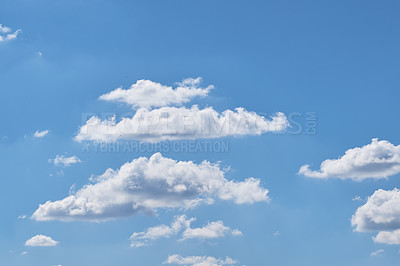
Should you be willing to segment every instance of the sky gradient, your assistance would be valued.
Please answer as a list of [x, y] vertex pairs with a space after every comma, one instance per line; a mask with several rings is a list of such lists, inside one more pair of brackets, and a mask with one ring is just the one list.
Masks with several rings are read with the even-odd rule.
[[[0, 4], [0, 24], [10, 29], [0, 28], [0, 117], [2, 121], [0, 136], [0, 176], [1, 180], [0, 265], [95, 265], [161, 265], [165, 262], [193, 265], [204, 259], [209, 265], [284, 265], [395, 265], [399, 262], [400, 226], [400, 202], [397, 189], [400, 169], [400, 130], [398, 106], [399, 91], [400, 3], [396, 1], [175, 1], [57, 1], [3, 0]], [[124, 134], [119, 131], [111, 136], [92, 126], [92, 134], [81, 135], [89, 118], [93, 116], [104, 122], [113, 115], [117, 123], [140, 112], [157, 111], [157, 117], [170, 118], [184, 113], [191, 117], [194, 105], [207, 117], [241, 115], [259, 122], [255, 128], [241, 127], [235, 131], [210, 132], [181, 130], [172, 135], [153, 127], [151, 134]], [[64, 206], [54, 213], [50, 206], [71, 196], [107, 205], [95, 215], [89, 211], [77, 216]], [[98, 189], [108, 179], [122, 181], [121, 185], [106, 190]], [[127, 184], [135, 184], [143, 197], [125, 189]], [[187, 200], [201, 199], [201, 203], [189, 208]], [[91, 193], [84, 185], [101, 183]], [[134, 83], [144, 91], [128, 91]], [[150, 238], [152, 228], [163, 236]], [[126, 197], [119, 202], [116, 197], [122, 190]], [[39, 205], [49, 201], [49, 208], [40, 209]], [[388, 210], [379, 205], [382, 200], [388, 203]], [[207, 186], [216, 180], [220, 182], [212, 189]], [[110, 141], [102, 149], [98, 141]], [[119, 170], [124, 164], [130, 174]], [[182, 129], [178, 122], [171, 127]], [[134, 212], [127, 205], [138, 207]], [[163, 200], [155, 203], [161, 194]]]

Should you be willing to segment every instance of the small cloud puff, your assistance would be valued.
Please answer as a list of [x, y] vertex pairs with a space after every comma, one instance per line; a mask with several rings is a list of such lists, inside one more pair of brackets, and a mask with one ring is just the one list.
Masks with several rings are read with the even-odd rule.
[[52, 161], [53, 161], [54, 165], [58, 166], [62, 166], [67, 167], [71, 166], [72, 164], [81, 163], [81, 161], [77, 156], [65, 157], [62, 155], [56, 155], [56, 158], [53, 160], [49, 160]]
[[41, 235], [36, 235], [25, 242], [25, 246], [38, 247], [43, 247], [56, 246], [58, 243], [59, 242], [52, 239], [53, 238], [47, 236]]
[[0, 42], [3, 42], [10, 41], [17, 38], [17, 37], [22, 31], [21, 29], [15, 30], [17, 31], [12, 32], [11, 28], [8, 27], [4, 25], [0, 24]]
[[238, 261], [233, 259], [229, 257], [227, 257], [224, 259], [219, 259], [214, 257], [208, 256], [193, 256], [183, 257], [179, 255], [175, 254], [176, 255], [171, 255], [167, 258], [168, 259], [162, 263], [167, 264], [184, 265], [201, 266], [215, 266], [230, 265], [234, 265], [239, 263]]

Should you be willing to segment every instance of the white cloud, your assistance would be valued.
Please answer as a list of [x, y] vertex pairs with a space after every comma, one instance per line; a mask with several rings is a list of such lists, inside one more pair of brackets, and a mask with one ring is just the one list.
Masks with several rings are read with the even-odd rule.
[[53, 220], [70, 221], [75, 220], [102, 221], [114, 218], [133, 215], [140, 212], [145, 213], [153, 213], [160, 208], [193, 208], [200, 204], [212, 204], [215, 199], [230, 200], [238, 204], [260, 202], [269, 200], [268, 191], [260, 186], [260, 180], [253, 178], [249, 178], [243, 181], [229, 181], [225, 178], [225, 174], [218, 164], [213, 164], [207, 161], [197, 164], [190, 161], [178, 161], [163, 157], [159, 152], [149, 158], [141, 157], [125, 164], [118, 170], [109, 169], [92, 183], [85, 186], [72, 195], [57, 201], [48, 201], [44, 204], [41, 204], [32, 216], [33, 219], [40, 221]]
[[282, 113], [278, 113], [270, 119], [268, 119], [253, 112], [249, 112], [242, 108], [235, 109], [235, 111], [229, 110], [219, 113], [211, 107], [200, 109], [196, 106], [192, 106], [190, 109], [183, 107], [179, 108], [173, 107], [163, 107], [158, 109], [150, 110], [143, 108], [138, 109], [133, 117], [123, 119], [117, 123], [115, 117], [108, 120], [102, 120], [98, 117], [94, 116], [89, 119], [80, 129], [74, 140], [80, 142], [85, 140], [113, 142], [123, 139], [130, 140], [136, 140], [148, 142], [158, 142], [166, 140], [199, 139], [211, 139], [232, 136], [259, 135], [270, 132], [279, 132], [284, 130], [290, 126], [286, 116]]
[[375, 251], [370, 254], [372, 256], [382, 256], [384, 252], [384, 249], [379, 249]]
[[67, 167], [73, 164], [80, 163], [81, 161], [77, 156], [65, 157], [62, 155], [56, 155], [56, 158], [53, 160], [54, 164], [54, 165], [58, 166], [63, 165], [61, 166]]
[[26, 219], [28, 217], [25, 215], [20, 215], [20, 217], [19, 215], [17, 219], [20, 220]]
[[355, 230], [360, 232], [367, 231], [386, 231], [391, 230], [400, 229], [400, 191], [396, 188], [388, 191], [381, 189], [375, 191], [372, 196], [370, 196], [365, 204], [357, 209], [356, 213], [353, 216], [351, 221], [352, 225], [356, 227]]
[[196, 96], [205, 97], [213, 87], [200, 88], [201, 77], [196, 79], [187, 79], [177, 85], [176, 89], [147, 80], [140, 80], [127, 91], [120, 88], [99, 97], [99, 99], [126, 103], [138, 108], [133, 116], [125, 117], [117, 121], [116, 116], [103, 120], [96, 116], [92, 116], [79, 130], [74, 139], [79, 142], [86, 140], [112, 142], [120, 140], [136, 140], [146, 142], [158, 142], [168, 140], [209, 139], [234, 136], [259, 135], [270, 132], [280, 132], [290, 126], [287, 117], [282, 113], [277, 113], [269, 119], [254, 112], [247, 111], [243, 108], [238, 108], [220, 113], [210, 107], [202, 109], [195, 105], [190, 108], [171, 106], [186, 103]]
[[375, 191], [372, 196], [370, 196], [365, 204], [357, 209], [351, 220], [352, 225], [355, 226], [355, 230], [359, 232], [374, 231], [378, 231], [377, 235], [373, 239], [375, 243], [394, 244], [400, 244], [400, 191], [396, 188], [388, 191], [381, 189]]
[[221, 221], [217, 221], [215, 222], [210, 222], [206, 225], [204, 227], [198, 228], [193, 228], [189, 227], [183, 232], [182, 237], [183, 241], [185, 239], [197, 238], [202, 239], [209, 239], [225, 237], [228, 233], [235, 236], [239, 236], [243, 233], [237, 229], [232, 229], [224, 225], [225, 224]]
[[4, 25], [0, 24], [0, 33], [8, 33], [12, 30], [10, 28]]
[[52, 239], [53, 238], [47, 236], [41, 235], [36, 235], [25, 242], [25, 246], [38, 247], [38, 246], [43, 247], [56, 246], [58, 243], [59, 242]]
[[235, 236], [241, 236], [242, 232], [237, 229], [232, 229], [224, 225], [222, 221], [218, 221], [209, 223], [203, 227], [197, 228], [191, 228], [191, 223], [197, 219], [193, 218], [188, 219], [185, 214], [180, 216], [176, 216], [174, 220], [170, 226], [166, 225], [160, 225], [153, 227], [148, 228], [146, 231], [133, 233], [130, 238], [132, 247], [138, 247], [142, 246], [147, 245], [149, 241], [154, 240], [161, 238], [169, 238], [172, 236], [177, 235], [181, 232], [181, 240], [191, 239], [195, 238], [202, 239], [207, 239], [220, 238], [224, 237], [228, 234]]
[[378, 179], [383, 178], [400, 173], [400, 146], [396, 146], [385, 140], [380, 141], [374, 138], [371, 143], [360, 148], [355, 148], [347, 150], [343, 156], [338, 159], [328, 159], [321, 163], [320, 170], [316, 171], [310, 170], [309, 165], [304, 165], [300, 168], [299, 173], [311, 178], [330, 178], [351, 179], [359, 181], [369, 178]]
[[374, 242], [378, 243], [391, 244], [400, 244], [400, 229], [392, 231], [381, 231], [374, 237], [373, 238]]
[[135, 107], [143, 107], [147, 108], [152, 107], [157, 107], [174, 105], [178, 105], [189, 102], [193, 97], [204, 97], [208, 95], [213, 86], [209, 86], [205, 88], [199, 87], [202, 78], [197, 78], [195, 79], [189, 78], [180, 83], [179, 82], [174, 90], [172, 87], [163, 85], [149, 80], [138, 80], [135, 84], [131, 85], [130, 89], [126, 90], [119, 88], [106, 94], [100, 96], [99, 99], [107, 101], [112, 101], [126, 103]]
[[214, 266], [229, 265], [233, 265], [238, 263], [238, 261], [233, 259], [229, 257], [227, 257], [224, 259], [218, 259], [214, 257], [208, 256], [192, 256], [184, 257], [174, 254], [176, 255], [170, 255], [164, 263], [165, 264], [185, 265], [200, 266]]
[[27, 255], [29, 253], [26, 251], [24, 251], [19, 254], [21, 255]]
[[34, 133], [34, 137], [39, 138], [41, 138], [45, 136], [49, 133], [49, 130], [38, 131], [38, 130]]
[[130, 238], [131, 242], [131, 247], [138, 247], [142, 246], [147, 245], [150, 240], [155, 240], [161, 238], [168, 238], [179, 233], [183, 228], [189, 227], [191, 223], [196, 219], [193, 218], [189, 219], [184, 215], [176, 216], [170, 227], [167, 225], [160, 225], [153, 227], [148, 228], [146, 231], [133, 233]]
[[12, 33], [11, 34], [12, 29], [6, 26], [2, 26], [4, 25], [0, 24], [0, 42], [3, 42], [12, 40], [16, 38], [17, 38], [18, 34], [22, 32], [20, 29], [19, 29]]

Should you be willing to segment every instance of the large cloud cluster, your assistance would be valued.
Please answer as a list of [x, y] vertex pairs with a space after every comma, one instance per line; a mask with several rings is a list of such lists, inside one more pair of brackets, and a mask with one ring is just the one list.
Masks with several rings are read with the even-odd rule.
[[226, 180], [224, 172], [218, 164], [213, 164], [207, 161], [197, 164], [190, 161], [178, 161], [163, 157], [159, 152], [149, 158], [141, 157], [125, 164], [118, 170], [109, 169], [92, 183], [85, 186], [75, 193], [61, 200], [55, 201], [49, 201], [40, 205], [31, 218], [40, 221], [52, 220], [69, 221], [77, 220], [96, 221], [103, 221], [118, 217], [129, 216], [140, 212], [145, 213], [153, 213], [160, 208], [192, 208], [202, 203], [209, 204], [213, 203], [216, 199], [232, 201], [239, 204], [268, 201], [268, 190], [260, 186], [260, 179], [248, 178], [242, 181]]
[[[171, 106], [185, 103], [196, 96], [205, 97], [213, 87], [199, 88], [200, 78], [184, 80], [176, 89], [147, 80], [140, 80], [128, 90], [118, 89], [99, 97], [103, 100], [123, 102], [138, 108], [132, 117], [125, 117], [118, 121], [114, 117], [104, 120], [96, 116], [90, 117], [80, 129], [75, 137], [76, 141], [80, 142], [85, 140], [114, 142], [120, 140], [136, 140], [146, 142], [158, 142], [168, 140], [199, 139], [211, 139], [232, 136], [259, 135], [270, 132], [277, 132], [285, 130], [290, 125], [285, 115], [279, 112], [269, 118], [248, 111], [243, 108], [237, 108], [233, 110], [226, 110], [221, 113], [210, 107], [202, 109], [195, 105], [190, 108]], [[153, 109], [150, 107], [158, 107]]]
[[259, 135], [270, 132], [279, 132], [290, 126], [286, 117], [283, 113], [278, 113], [270, 119], [268, 119], [253, 112], [249, 112], [242, 108], [237, 108], [235, 111], [229, 110], [219, 113], [211, 107], [200, 109], [195, 105], [189, 109], [184, 107], [163, 107], [158, 109], [150, 110], [143, 108], [139, 109], [132, 118], [124, 118], [118, 122], [114, 118], [107, 120], [102, 120], [98, 117], [94, 116], [89, 119], [80, 129], [75, 139], [80, 142], [86, 140], [113, 142], [121, 139], [138, 140], [146, 142], [158, 142], [168, 140], [195, 139], [211, 139], [232, 136]]

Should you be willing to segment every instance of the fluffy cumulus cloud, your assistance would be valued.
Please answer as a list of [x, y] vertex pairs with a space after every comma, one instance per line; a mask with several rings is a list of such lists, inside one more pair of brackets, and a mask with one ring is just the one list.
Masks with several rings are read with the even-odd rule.
[[288, 127], [289, 123], [286, 116], [282, 113], [278, 113], [268, 119], [253, 112], [249, 112], [242, 108], [235, 109], [235, 111], [227, 110], [221, 113], [216, 111], [211, 107], [200, 109], [195, 105], [190, 108], [180, 107], [163, 107], [158, 109], [150, 110], [143, 108], [138, 109], [133, 117], [127, 117], [117, 122], [115, 117], [108, 120], [103, 120], [95, 116], [91, 117], [80, 129], [74, 140], [80, 142], [86, 140], [111, 142], [123, 139], [130, 140], [137, 140], [147, 142], [158, 142], [166, 140], [199, 139], [211, 139], [232, 136], [259, 135], [270, 132], [277, 132], [282, 131]]
[[53, 238], [43, 235], [37, 235], [29, 239], [25, 242], [25, 246], [38, 247], [43, 247], [56, 246], [58, 243], [59, 242], [52, 239]]
[[200, 88], [201, 78], [195, 78], [197, 79], [188, 78], [177, 84], [176, 88], [158, 83], [148, 80], [139, 80], [127, 90], [120, 88], [100, 96], [99, 99], [107, 101], [112, 101], [124, 103], [131, 105], [134, 107], [157, 107], [183, 104], [188, 102], [195, 97], [204, 97], [208, 95], [213, 86], [209, 86], [205, 88]]
[[376, 243], [395, 244], [400, 244], [400, 191], [396, 188], [392, 190], [386, 190], [380, 189], [374, 192], [373, 195], [369, 197], [367, 201], [363, 206], [359, 207], [353, 216], [351, 222], [356, 231], [362, 232], [371, 231], [378, 231], [378, 234], [373, 239]]
[[230, 265], [234, 265], [238, 264], [238, 261], [233, 259], [229, 257], [227, 257], [224, 259], [219, 259], [214, 257], [208, 256], [193, 256], [183, 257], [179, 255], [175, 254], [176, 255], [170, 255], [164, 263], [165, 264], [185, 265], [200, 266], [213, 266]]
[[39, 206], [32, 216], [33, 219], [40, 221], [52, 220], [69, 221], [75, 220], [102, 221], [118, 217], [129, 216], [140, 212], [145, 213], [153, 213], [160, 208], [193, 208], [200, 204], [211, 204], [217, 199], [233, 201], [237, 204], [260, 202], [265, 202], [269, 200], [267, 189], [261, 187], [259, 179], [249, 178], [242, 181], [226, 180], [225, 173], [218, 164], [214, 164], [207, 161], [197, 164], [190, 161], [178, 161], [163, 157], [159, 152], [149, 158], [141, 157], [125, 164], [118, 170], [107, 169], [103, 175], [91, 180], [92, 182], [66, 198], [56, 201], [49, 201]]
[[373, 238], [374, 242], [378, 243], [391, 244], [400, 244], [400, 229], [392, 231], [381, 231], [374, 237]]
[[180, 233], [181, 233], [181, 240], [196, 238], [199, 239], [212, 239], [224, 237], [227, 235], [239, 236], [243, 233], [237, 229], [232, 229], [229, 227], [224, 225], [223, 221], [210, 222], [203, 227], [195, 228], [191, 228], [191, 223], [195, 221], [195, 218], [188, 219], [186, 215], [176, 216], [170, 226], [166, 225], [160, 225], [153, 227], [148, 228], [146, 231], [133, 233], [130, 238], [132, 247], [138, 247], [148, 245], [149, 241], [155, 240], [161, 238], [169, 238]]
[[22, 32], [21, 29], [15, 30], [17, 31], [12, 32], [11, 28], [8, 27], [4, 25], [0, 24], [0, 42], [10, 41], [11, 40], [16, 39], [18, 35]]
[[321, 163], [320, 170], [315, 171], [311, 170], [309, 165], [305, 165], [300, 168], [299, 173], [308, 177], [317, 178], [330, 178], [351, 179], [359, 181], [369, 178], [375, 179], [386, 178], [389, 176], [400, 173], [400, 146], [396, 146], [385, 140], [378, 141], [375, 137], [371, 143], [360, 148], [355, 148], [347, 150], [343, 156], [338, 159], [328, 159]]
[[352, 225], [356, 227], [355, 230], [360, 232], [367, 231], [381, 231], [389, 230], [400, 229], [400, 191], [396, 188], [388, 191], [386, 190], [380, 189], [374, 192], [372, 196], [370, 196], [365, 204], [357, 209], [356, 213], [352, 216]]
[[46, 136], [47, 134], [48, 136], [49, 130], [45, 130], [41, 131], [37, 130], [34, 134], [34, 137], [38, 138], [42, 138]]
[[72, 165], [73, 164], [80, 163], [81, 161], [77, 156], [65, 157], [62, 155], [56, 155], [56, 157], [53, 161], [54, 165], [58, 166], [62, 166], [67, 167]]

